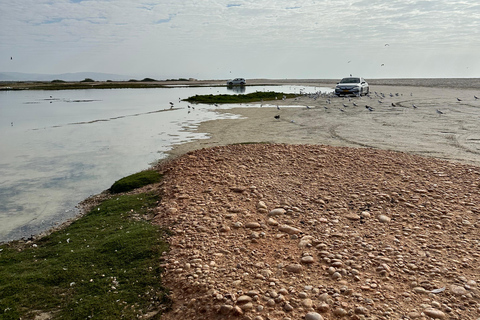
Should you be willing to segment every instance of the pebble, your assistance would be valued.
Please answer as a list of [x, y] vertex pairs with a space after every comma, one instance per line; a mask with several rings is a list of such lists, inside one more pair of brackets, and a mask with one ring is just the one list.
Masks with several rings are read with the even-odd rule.
[[298, 273], [302, 272], [303, 268], [302, 265], [298, 264], [291, 264], [286, 266], [286, 270], [293, 273]]
[[347, 315], [348, 313], [345, 309], [341, 308], [336, 308], [333, 312], [334, 315], [338, 317], [343, 317]]
[[271, 210], [268, 214], [268, 216], [277, 216], [284, 215], [286, 212], [286, 210], [282, 208], [278, 208]]
[[285, 225], [281, 225], [278, 227], [279, 231], [284, 232], [290, 234], [297, 234], [302, 232], [301, 230], [291, 226], [287, 225], [283, 224]]
[[311, 256], [305, 256], [301, 258], [301, 263], [306, 264], [310, 264], [314, 263], [314, 258]]
[[255, 229], [256, 228], [261, 228], [261, 225], [259, 223], [255, 222], [249, 222], [245, 224], [245, 228]]
[[391, 218], [385, 215], [382, 214], [378, 216], [378, 220], [383, 223], [389, 223], [391, 220]]
[[315, 312], [310, 312], [306, 314], [304, 319], [307, 320], [323, 320], [323, 317], [319, 314]]
[[433, 308], [428, 308], [423, 311], [425, 315], [426, 315], [434, 319], [445, 319], [446, 315], [441, 311], [437, 309]]
[[455, 285], [451, 285], [450, 287], [450, 291], [454, 294], [459, 296], [467, 294], [467, 290], [463, 287]]
[[239, 297], [238, 296], [237, 303], [239, 304], [248, 303], [246, 302], [251, 302], [252, 300], [253, 299], [249, 296], [247, 295], [243, 295]]

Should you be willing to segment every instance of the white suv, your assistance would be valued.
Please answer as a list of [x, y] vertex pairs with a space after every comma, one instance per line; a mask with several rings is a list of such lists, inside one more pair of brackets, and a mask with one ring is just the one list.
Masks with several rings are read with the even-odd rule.
[[246, 83], [246, 82], [244, 78], [236, 78], [232, 80], [228, 80], [227, 83], [228, 86], [239, 85], [245, 85]]

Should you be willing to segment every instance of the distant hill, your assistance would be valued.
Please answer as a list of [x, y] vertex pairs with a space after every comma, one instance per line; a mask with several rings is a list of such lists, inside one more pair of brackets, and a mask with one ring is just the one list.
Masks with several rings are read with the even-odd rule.
[[54, 80], [75, 81], [80, 81], [86, 78], [90, 78], [96, 81], [104, 81], [108, 80], [119, 81], [124, 81], [132, 78], [124, 75], [102, 73], [88, 72], [69, 73], [59, 74], [42, 74], [11, 72], [0, 72], [0, 81], [50, 81]]

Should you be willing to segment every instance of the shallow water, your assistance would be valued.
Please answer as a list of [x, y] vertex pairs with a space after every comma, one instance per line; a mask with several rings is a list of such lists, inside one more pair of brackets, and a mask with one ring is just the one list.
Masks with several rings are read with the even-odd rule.
[[[212, 105], [196, 105], [189, 108], [189, 103], [180, 100], [196, 94], [210, 94], [239, 93], [223, 87], [173, 87], [150, 89], [78, 90], [58, 91], [0, 91], [0, 242], [27, 237], [42, 232], [77, 215], [76, 205], [85, 198], [109, 188], [113, 182], [120, 178], [147, 168], [153, 163], [166, 157], [166, 153], [173, 145], [197, 139], [206, 139], [206, 135], [192, 132], [201, 122], [216, 119], [235, 118], [230, 114], [218, 114]], [[301, 92], [313, 92], [330, 90], [326, 88], [288, 86], [258, 86], [245, 88], [247, 93], [256, 91]], [[238, 105], [224, 105], [218, 108], [238, 107]]]

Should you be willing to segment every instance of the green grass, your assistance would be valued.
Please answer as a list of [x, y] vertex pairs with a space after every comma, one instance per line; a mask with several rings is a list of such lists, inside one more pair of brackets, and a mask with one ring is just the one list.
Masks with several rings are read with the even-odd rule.
[[150, 184], [155, 183], [160, 181], [163, 176], [156, 171], [152, 170], [146, 170], [131, 175], [123, 178], [115, 182], [110, 188], [110, 192], [115, 193], [127, 192], [144, 186]]
[[51, 313], [55, 319], [136, 319], [141, 315], [154, 310], [166, 309], [169, 305], [168, 290], [162, 287], [160, 276], [162, 271], [159, 266], [162, 254], [169, 247], [164, 240], [166, 231], [142, 219], [159, 201], [159, 196], [152, 193], [131, 195], [113, 196], [67, 227], [51, 234], [33, 243], [12, 242], [0, 246], [0, 319], [32, 319], [41, 312]]
[[292, 94], [287, 94], [279, 92], [257, 92], [253, 93], [245, 94], [229, 95], [225, 94], [215, 95], [196, 95], [183, 100], [188, 102], [197, 103], [211, 104], [218, 103], [222, 104], [225, 103], [244, 103], [264, 101], [276, 100], [281, 100], [284, 95], [288, 98], [293, 98], [298, 95]]

